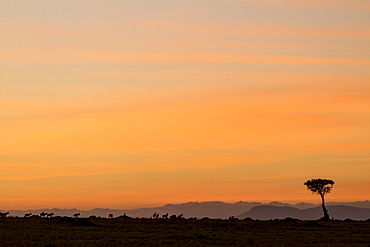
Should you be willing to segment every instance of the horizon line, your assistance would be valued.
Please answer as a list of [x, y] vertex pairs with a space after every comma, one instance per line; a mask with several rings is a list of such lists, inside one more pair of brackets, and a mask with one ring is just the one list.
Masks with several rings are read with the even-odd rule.
[[[303, 203], [315, 205], [320, 205], [320, 203], [315, 203], [302, 201], [297, 203], [289, 203], [278, 201], [263, 202], [253, 201], [240, 201], [234, 202], [212, 201], [200, 201], [202, 202], [194, 201], [187, 201], [189, 202], [179, 203], [168, 203], [161, 206], [147, 207], [140, 207], [128, 209], [108, 208], [104, 208], [96, 207], [89, 209], [67, 208], [59, 208], [55, 207], [51, 208], [44, 207], [46, 208], [28, 209], [0, 209], [0, 211], [28, 211], [47, 210], [45, 209], [51, 210], [55, 209], [62, 210], [74, 210], [88, 212], [86, 211], [91, 211], [96, 209], [109, 210], [122, 210], [120, 211], [129, 210], [127, 211], [134, 210], [144, 209], [159, 208], [164, 207], [168, 205], [179, 205], [193, 203], [223, 203], [227, 204], [248, 203], [258, 203], [264, 205], [268, 204], [275, 203], [287, 204], [292, 206]], [[368, 200], [348, 201], [327, 201], [326, 203], [327, 205], [331, 203], [348, 203], [369, 202], [370, 204], [370, 200], [366, 199]]]

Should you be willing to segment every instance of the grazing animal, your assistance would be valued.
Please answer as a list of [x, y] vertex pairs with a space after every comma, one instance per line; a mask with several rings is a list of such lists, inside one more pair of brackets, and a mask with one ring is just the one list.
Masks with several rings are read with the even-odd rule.
[[183, 218], [183, 214], [181, 214], [177, 216], [179, 217], [177, 218], [182, 219]]
[[29, 217], [33, 214], [31, 213], [27, 213], [23, 216], [26, 218], [27, 217]]
[[168, 219], [168, 213], [163, 215], [162, 216], [163, 219]]
[[80, 213], [75, 213], [74, 216], [76, 218], [78, 218], [80, 215]]
[[234, 216], [231, 216], [227, 219], [232, 220], [236, 219], [235, 218]]
[[40, 217], [44, 217], [48, 215], [46, 214], [48, 213], [42, 212], [40, 213]]
[[0, 217], [8, 217], [6, 216], [10, 213], [8, 212], [4, 213], [0, 212]]
[[176, 215], [172, 215], [171, 214], [170, 219], [176, 219], [178, 217]]
[[48, 213], [46, 214], [47, 218], [53, 218], [51, 217], [55, 214], [53, 213]]
[[109, 214], [109, 218], [112, 219], [113, 219], [113, 214]]
[[155, 219], [158, 219], [159, 217], [159, 213], [155, 212], [153, 215], [154, 220]]

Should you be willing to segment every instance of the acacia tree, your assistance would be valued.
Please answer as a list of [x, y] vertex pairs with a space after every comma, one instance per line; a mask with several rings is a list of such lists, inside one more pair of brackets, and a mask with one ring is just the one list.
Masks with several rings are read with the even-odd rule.
[[334, 184], [334, 181], [326, 179], [310, 179], [312, 180], [308, 180], [303, 184], [308, 187], [306, 188], [314, 193], [319, 194], [322, 200], [322, 206], [321, 204], [324, 214], [324, 218], [326, 219], [330, 219], [329, 216], [328, 212], [325, 206], [325, 200], [324, 198], [325, 194], [330, 193], [331, 190]]

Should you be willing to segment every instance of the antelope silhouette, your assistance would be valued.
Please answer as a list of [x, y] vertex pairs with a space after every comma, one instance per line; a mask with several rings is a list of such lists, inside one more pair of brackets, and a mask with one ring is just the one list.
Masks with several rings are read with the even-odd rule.
[[55, 214], [53, 213], [48, 213], [46, 214], [47, 218], [53, 218], [51, 217]]
[[154, 220], [155, 219], [158, 219], [159, 217], [159, 213], [155, 212], [153, 215]]
[[10, 213], [8, 212], [4, 213], [0, 212], [0, 217], [8, 217], [6, 216]]

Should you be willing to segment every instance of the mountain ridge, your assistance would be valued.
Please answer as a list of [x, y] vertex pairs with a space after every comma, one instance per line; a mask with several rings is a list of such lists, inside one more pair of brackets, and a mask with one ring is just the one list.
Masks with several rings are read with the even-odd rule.
[[[161, 215], [168, 213], [171, 215], [175, 214], [177, 215], [182, 214], [187, 218], [194, 217], [201, 218], [205, 217], [212, 218], [227, 218], [230, 216], [234, 216], [241, 215], [249, 211], [256, 206], [263, 206], [263, 205], [279, 207], [291, 207], [302, 210], [318, 207], [320, 204], [315, 204], [303, 202], [292, 204], [274, 201], [268, 203], [254, 202], [247, 202], [241, 201], [233, 203], [227, 203], [220, 201], [206, 201], [204, 202], [189, 202], [178, 204], [167, 204], [161, 207], [143, 208], [124, 210], [120, 209], [96, 208], [89, 210], [81, 210], [74, 208], [67, 209], [53, 208], [48, 208], [32, 210], [0, 210], [1, 212], [8, 211], [10, 216], [15, 216], [22, 217], [27, 213], [31, 213], [38, 216], [42, 212], [52, 212], [56, 215], [63, 216], [72, 216], [76, 213], [80, 213], [82, 217], [88, 217], [94, 215], [98, 217], [108, 217], [109, 214], [113, 214], [116, 217], [125, 214], [131, 217], [144, 217], [148, 218], [152, 216], [155, 211]], [[366, 200], [367, 201], [347, 202], [327, 202], [328, 207], [334, 205], [350, 206], [360, 208], [370, 209], [370, 201]]]
[[[295, 218], [303, 220], [315, 220], [319, 219], [323, 216], [323, 212], [321, 206], [305, 209], [299, 209], [292, 207], [286, 206], [280, 207], [268, 205], [263, 205], [254, 207], [249, 211], [235, 217], [242, 219], [249, 218], [263, 220], [278, 219], [291, 218]], [[370, 219], [370, 209], [366, 208], [362, 208], [343, 205], [328, 205], [326, 207], [329, 213], [330, 217], [340, 220], [350, 219], [355, 220], [365, 220]]]

